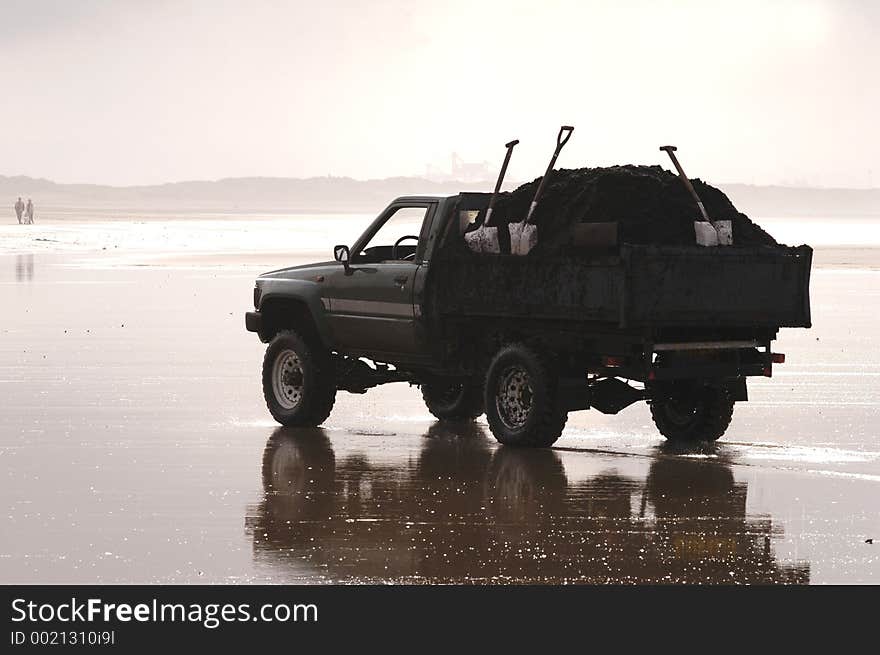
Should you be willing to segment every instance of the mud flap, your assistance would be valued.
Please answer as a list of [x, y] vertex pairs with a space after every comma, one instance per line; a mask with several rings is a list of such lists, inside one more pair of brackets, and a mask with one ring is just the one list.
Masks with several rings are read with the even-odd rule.
[[738, 401], [748, 401], [747, 383], [745, 377], [744, 377], [733, 380], [727, 381], [722, 385], [727, 392], [731, 400]]

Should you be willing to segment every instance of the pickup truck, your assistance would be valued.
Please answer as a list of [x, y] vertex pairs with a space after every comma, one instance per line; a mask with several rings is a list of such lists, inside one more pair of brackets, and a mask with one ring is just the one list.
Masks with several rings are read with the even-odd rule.
[[659, 432], [668, 439], [686, 442], [716, 441], [731, 422], [734, 403], [748, 400], [746, 378], [772, 375], [773, 365], [785, 362], [783, 354], [770, 351], [781, 327], [810, 327], [809, 280], [812, 252], [808, 246], [727, 247], [622, 245], [611, 248], [570, 248], [546, 255], [535, 251], [525, 256], [472, 253], [463, 244], [463, 234], [481, 222], [490, 194], [464, 193], [445, 197], [415, 196], [396, 198], [351, 246], [335, 246], [334, 260], [265, 273], [256, 280], [253, 312], [246, 312], [246, 328], [268, 344], [262, 367], [263, 394], [272, 417], [285, 426], [317, 426], [329, 417], [338, 391], [361, 393], [384, 383], [405, 382], [419, 386], [429, 411], [440, 420], [472, 420], [485, 413], [490, 430], [500, 443], [547, 448], [561, 436], [569, 412], [590, 409], [613, 415], [635, 402], [646, 401]]

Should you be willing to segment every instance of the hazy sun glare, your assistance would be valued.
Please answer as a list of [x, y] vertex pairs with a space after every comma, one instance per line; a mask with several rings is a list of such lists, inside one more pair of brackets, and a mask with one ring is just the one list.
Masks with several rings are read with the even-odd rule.
[[401, 0], [301, 2], [117, 2], [36, 0], [0, 6], [0, 82], [10, 98], [0, 106], [0, 147], [10, 155], [0, 162], [0, 174], [25, 174], [69, 181], [127, 184], [251, 175], [304, 176], [330, 174], [363, 178], [424, 173], [426, 166], [446, 167], [454, 150], [470, 161], [500, 161], [505, 140], [522, 139], [510, 170], [511, 179], [531, 179], [541, 173], [559, 123], [576, 124], [576, 133], [559, 165], [663, 162], [656, 149], [663, 142], [677, 143], [690, 172], [712, 180], [833, 186], [878, 186], [880, 177], [873, 163], [880, 145], [875, 117], [880, 113], [880, 85], [872, 83], [880, 66], [880, 48], [873, 32], [880, 17], [880, 4], [852, 0], [682, 1], [406, 2]]

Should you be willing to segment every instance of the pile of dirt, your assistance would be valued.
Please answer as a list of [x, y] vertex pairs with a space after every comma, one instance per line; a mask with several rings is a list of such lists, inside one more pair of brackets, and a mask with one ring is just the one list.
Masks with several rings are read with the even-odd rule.
[[[604, 168], [561, 169], [555, 170], [531, 221], [538, 226], [539, 240], [535, 252], [550, 252], [564, 249], [571, 241], [571, 225], [584, 222], [618, 222], [620, 243], [671, 245], [695, 245], [694, 221], [701, 220], [698, 208], [682, 182], [676, 175], [658, 166], [623, 165]], [[733, 246], [777, 245], [776, 240], [738, 210], [722, 191], [695, 178], [693, 184], [711, 219], [733, 221]], [[506, 223], [520, 221], [526, 215], [540, 180], [539, 178], [499, 197], [491, 223], [503, 228], [498, 232], [506, 232]]]

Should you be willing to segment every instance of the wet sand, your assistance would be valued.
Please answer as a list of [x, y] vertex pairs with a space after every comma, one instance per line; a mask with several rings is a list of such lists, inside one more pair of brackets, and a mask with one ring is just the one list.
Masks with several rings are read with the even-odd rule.
[[817, 267], [812, 278], [814, 329], [783, 331], [777, 349], [789, 357], [773, 379], [750, 383], [751, 402], [737, 405], [731, 430], [717, 447], [705, 452], [677, 452], [664, 445], [642, 404], [611, 418], [591, 411], [572, 414], [564, 436], [551, 451], [522, 451], [498, 447], [483, 423], [445, 426], [431, 420], [416, 389], [394, 384], [359, 396], [340, 394], [335, 411], [321, 430], [281, 430], [263, 407], [258, 373], [264, 347], [242, 327], [255, 275], [294, 257], [273, 255], [191, 258], [179, 255], [122, 266], [107, 253], [0, 255], [0, 396], [0, 503], [6, 520], [0, 539], [0, 583], [277, 582], [576, 582], [843, 583], [880, 582], [880, 411], [880, 355], [874, 337], [880, 298], [879, 255], [863, 254], [864, 267]]

